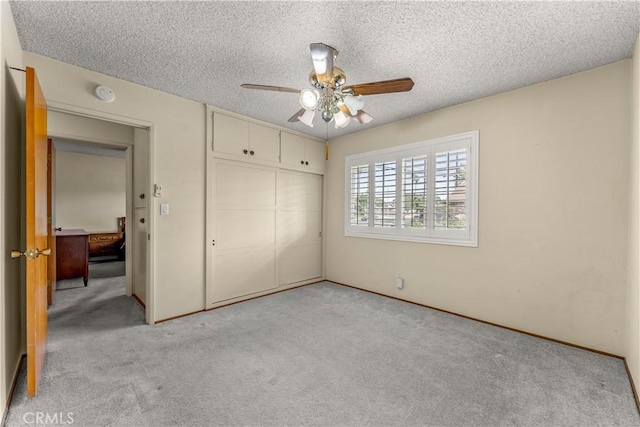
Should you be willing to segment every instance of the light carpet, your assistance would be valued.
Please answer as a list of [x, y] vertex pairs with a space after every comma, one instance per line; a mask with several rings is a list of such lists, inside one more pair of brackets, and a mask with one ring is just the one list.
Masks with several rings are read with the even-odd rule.
[[203, 425], [303, 425], [553, 426], [640, 425], [637, 411], [623, 361], [327, 282], [312, 285], [151, 326], [143, 325], [144, 313], [134, 300], [124, 296], [124, 277], [91, 278], [88, 286], [59, 291], [49, 314], [50, 326], [47, 360], [38, 396], [29, 400], [25, 395], [25, 373], [22, 369], [6, 425], [27, 425], [35, 412], [71, 416], [75, 425], [108, 426]]

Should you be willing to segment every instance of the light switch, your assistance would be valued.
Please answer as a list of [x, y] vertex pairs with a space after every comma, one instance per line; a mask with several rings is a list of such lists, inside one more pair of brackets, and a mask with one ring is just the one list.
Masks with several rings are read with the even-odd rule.
[[169, 204], [161, 204], [160, 207], [160, 214], [163, 215], [169, 215]]

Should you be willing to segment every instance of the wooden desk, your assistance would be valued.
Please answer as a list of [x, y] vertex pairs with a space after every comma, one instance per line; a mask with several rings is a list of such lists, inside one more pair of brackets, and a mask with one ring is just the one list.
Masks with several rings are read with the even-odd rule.
[[88, 283], [88, 241], [89, 233], [81, 229], [67, 229], [56, 232], [56, 275], [57, 280], [71, 279], [82, 276], [86, 287]]

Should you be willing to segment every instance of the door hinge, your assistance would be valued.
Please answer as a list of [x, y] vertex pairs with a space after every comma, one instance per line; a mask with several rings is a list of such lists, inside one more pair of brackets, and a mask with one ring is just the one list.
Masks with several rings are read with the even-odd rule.
[[150, 233], [148, 233], [148, 241], [150, 241]]

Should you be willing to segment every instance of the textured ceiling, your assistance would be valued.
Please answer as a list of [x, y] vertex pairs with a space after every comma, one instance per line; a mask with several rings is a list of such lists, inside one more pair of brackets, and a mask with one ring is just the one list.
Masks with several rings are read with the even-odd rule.
[[85, 68], [320, 137], [326, 137], [326, 127], [317, 114], [313, 130], [301, 123], [290, 124], [286, 120], [300, 108], [296, 94], [241, 89], [240, 83], [253, 83], [304, 88], [309, 87], [307, 77], [312, 67], [309, 51], [309, 43], [322, 42], [340, 50], [336, 65], [345, 70], [348, 84], [407, 77], [413, 78], [416, 86], [408, 93], [367, 96], [364, 108], [375, 120], [365, 126], [354, 122], [344, 129], [328, 129], [331, 137], [359, 130], [629, 58], [640, 29], [640, 2], [321, 2], [317, 1], [281, 2], [137, 2], [27, 2], [19, 1], [10, 3], [23, 49]]

